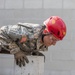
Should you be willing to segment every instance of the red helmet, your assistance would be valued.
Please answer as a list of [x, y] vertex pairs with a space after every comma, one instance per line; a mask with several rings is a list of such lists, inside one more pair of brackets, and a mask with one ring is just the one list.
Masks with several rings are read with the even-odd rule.
[[64, 22], [60, 17], [56, 16], [52, 16], [49, 18], [45, 21], [44, 20], [44, 24], [45, 24], [48, 31], [49, 32], [51, 33], [56, 37], [61, 40], [63, 39], [66, 34], [66, 26]]

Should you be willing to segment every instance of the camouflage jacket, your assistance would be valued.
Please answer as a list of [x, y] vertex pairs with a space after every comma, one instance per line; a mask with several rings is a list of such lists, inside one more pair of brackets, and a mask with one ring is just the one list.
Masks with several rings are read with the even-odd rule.
[[[29, 52], [36, 51], [43, 51], [47, 50], [47, 47], [43, 44], [40, 43], [41, 38], [42, 36], [41, 37], [43, 30], [46, 28], [44, 27], [46, 26], [37, 24], [25, 23], [18, 23], [17, 25], [13, 25], [3, 26], [1, 29], [0, 37], [4, 39], [5, 41], [6, 39], [6, 42], [10, 44], [11, 42], [15, 42], [15, 44], [17, 44], [20, 49], [21, 50], [22, 50], [29, 53]], [[23, 35], [25, 38], [25, 42], [23, 43], [20, 42], [22, 38]]]

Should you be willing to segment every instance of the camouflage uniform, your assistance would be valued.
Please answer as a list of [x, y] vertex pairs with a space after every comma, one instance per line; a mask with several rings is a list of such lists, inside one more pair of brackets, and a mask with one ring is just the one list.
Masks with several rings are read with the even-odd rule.
[[[32, 52], [37, 51], [43, 51], [47, 50], [47, 47], [43, 44], [40, 43], [41, 38], [42, 36], [41, 37], [43, 30], [46, 28], [44, 27], [46, 26], [37, 24], [25, 23], [18, 23], [17, 25], [13, 25], [5, 26], [1, 27], [0, 32], [0, 46], [4, 48], [4, 49], [9, 51], [10, 53], [14, 54], [20, 50], [21, 50], [27, 53], [28, 54], [32, 54]], [[21, 37], [24, 36], [26, 40], [24, 43], [22, 43], [19, 41], [23, 38]]]

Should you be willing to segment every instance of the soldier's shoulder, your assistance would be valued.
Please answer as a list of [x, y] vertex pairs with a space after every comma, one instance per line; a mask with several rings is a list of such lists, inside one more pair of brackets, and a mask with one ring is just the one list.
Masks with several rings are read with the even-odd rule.
[[45, 25], [34, 23], [23, 23], [19, 22], [18, 25], [31, 28], [41, 27]]
[[8, 26], [2, 26], [0, 29], [1, 30], [7, 30], [8, 28]]

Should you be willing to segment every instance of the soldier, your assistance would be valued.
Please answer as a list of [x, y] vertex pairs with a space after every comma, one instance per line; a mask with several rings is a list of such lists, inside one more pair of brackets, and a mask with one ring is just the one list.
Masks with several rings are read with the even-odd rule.
[[36, 24], [26, 23], [19, 23], [16, 25], [12, 25], [4, 26], [0, 28], [0, 50], [3, 51], [1, 50], [6, 50], [10, 52], [12, 55], [13, 53], [16, 60], [16, 64], [20, 66], [21, 68], [21, 66], [25, 66], [25, 64], [29, 62], [29, 61], [26, 55], [35, 55], [42, 56], [40, 55], [45, 56], [40, 52], [38, 51], [43, 51], [47, 50], [49, 46], [54, 45], [57, 43], [55, 42], [62, 40], [66, 34], [66, 26], [64, 22], [60, 17], [56, 16], [52, 16], [46, 20], [43, 25]]

